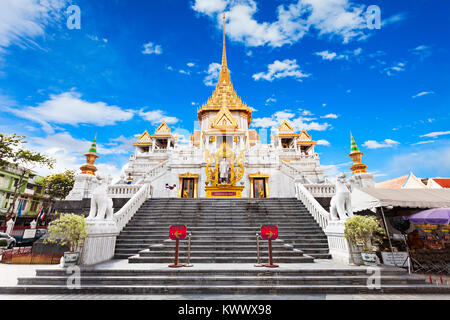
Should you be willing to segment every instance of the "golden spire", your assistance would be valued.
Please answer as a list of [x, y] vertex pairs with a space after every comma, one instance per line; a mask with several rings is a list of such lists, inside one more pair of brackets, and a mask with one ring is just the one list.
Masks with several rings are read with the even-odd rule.
[[222, 64], [220, 69], [218, 82], [212, 95], [202, 107], [197, 110], [199, 121], [201, 121], [202, 116], [205, 112], [214, 111], [219, 111], [225, 106], [228, 110], [243, 111], [247, 114], [247, 119], [249, 126], [251, 121], [252, 109], [245, 104], [237, 95], [231, 82], [230, 76], [230, 72], [227, 66], [226, 47], [226, 32], [225, 28], [226, 24], [226, 17], [224, 12], [223, 17], [223, 43]]
[[97, 169], [94, 165], [94, 163], [99, 156], [97, 154], [97, 145], [96, 141], [97, 135], [96, 133], [93, 143], [92, 143], [88, 153], [84, 154], [86, 158], [86, 164], [80, 167], [82, 175], [83, 174], [87, 174], [94, 175], [97, 170]]
[[359, 151], [359, 150], [353, 137], [351, 133], [351, 151], [349, 155], [348, 156], [352, 158], [353, 164], [350, 168], [353, 174], [360, 173], [366, 173], [366, 170], [368, 166], [364, 164], [361, 162], [363, 153]]
[[226, 17], [224, 12], [223, 17], [223, 46], [222, 63], [219, 78], [219, 84], [228, 83], [230, 83], [230, 73], [227, 67], [226, 48], [226, 43], [225, 39], [226, 35], [225, 31], [226, 21]]

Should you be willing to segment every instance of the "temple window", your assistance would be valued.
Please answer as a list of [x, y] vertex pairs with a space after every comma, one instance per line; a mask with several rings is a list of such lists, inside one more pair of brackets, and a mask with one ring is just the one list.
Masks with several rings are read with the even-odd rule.
[[294, 147], [294, 143], [293, 145], [294, 139], [292, 138], [282, 138], [281, 140], [281, 144], [283, 149], [289, 149]]

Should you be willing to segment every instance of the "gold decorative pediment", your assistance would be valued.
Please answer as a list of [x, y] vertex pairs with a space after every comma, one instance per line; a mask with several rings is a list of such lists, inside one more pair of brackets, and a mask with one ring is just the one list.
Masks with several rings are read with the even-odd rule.
[[238, 128], [238, 124], [237, 120], [233, 117], [229, 109], [224, 106], [223, 106], [218, 113], [212, 122], [211, 127], [214, 128], [225, 129], [229, 129], [231, 128], [236, 129]]
[[189, 172], [183, 174], [179, 174], [179, 178], [181, 179], [182, 178], [191, 178], [198, 179], [199, 175], [198, 174], [194, 174]]
[[294, 129], [285, 119], [279, 128], [279, 132], [290, 132], [294, 133]]
[[311, 141], [312, 139], [312, 137], [307, 133], [305, 129], [303, 129], [300, 134], [299, 136], [299, 140], [304, 141]]
[[139, 146], [152, 145], [151, 137], [147, 131], [146, 129], [143, 134], [139, 137], [137, 142], [132, 145], [136, 146]]
[[155, 134], [164, 133], [170, 133], [171, 131], [171, 130], [165, 122], [164, 120], [159, 127], [155, 130]]

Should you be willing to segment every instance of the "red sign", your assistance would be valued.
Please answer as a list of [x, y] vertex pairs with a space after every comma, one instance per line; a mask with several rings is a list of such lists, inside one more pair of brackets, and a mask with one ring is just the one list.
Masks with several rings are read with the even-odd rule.
[[236, 196], [236, 192], [212, 192], [211, 195], [214, 196]]
[[269, 239], [274, 240], [278, 238], [278, 227], [273, 225], [262, 225], [261, 228], [261, 238], [264, 239]]
[[169, 238], [173, 240], [182, 239], [186, 239], [187, 229], [186, 225], [171, 225], [169, 229]]

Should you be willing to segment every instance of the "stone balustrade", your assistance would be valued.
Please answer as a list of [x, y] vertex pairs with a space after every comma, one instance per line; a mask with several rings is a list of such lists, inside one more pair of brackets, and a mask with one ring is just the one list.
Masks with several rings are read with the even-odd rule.
[[330, 220], [330, 215], [320, 204], [301, 182], [296, 181], [295, 186], [295, 192], [297, 199], [301, 200], [305, 206], [311, 214], [323, 230], [328, 226], [329, 218]]
[[142, 186], [143, 185], [133, 184], [132, 185], [126, 184], [115, 184], [117, 185], [112, 185], [108, 187], [108, 196], [112, 198], [131, 198]]
[[311, 193], [313, 197], [331, 197], [335, 194], [336, 190], [335, 185], [331, 184], [305, 184], [304, 187]]
[[119, 232], [121, 231], [138, 210], [141, 206], [148, 198], [152, 196], [152, 189], [150, 183], [146, 183], [143, 185], [141, 185], [139, 191], [134, 194], [130, 199], [119, 211], [114, 214], [114, 219], [117, 225]]

